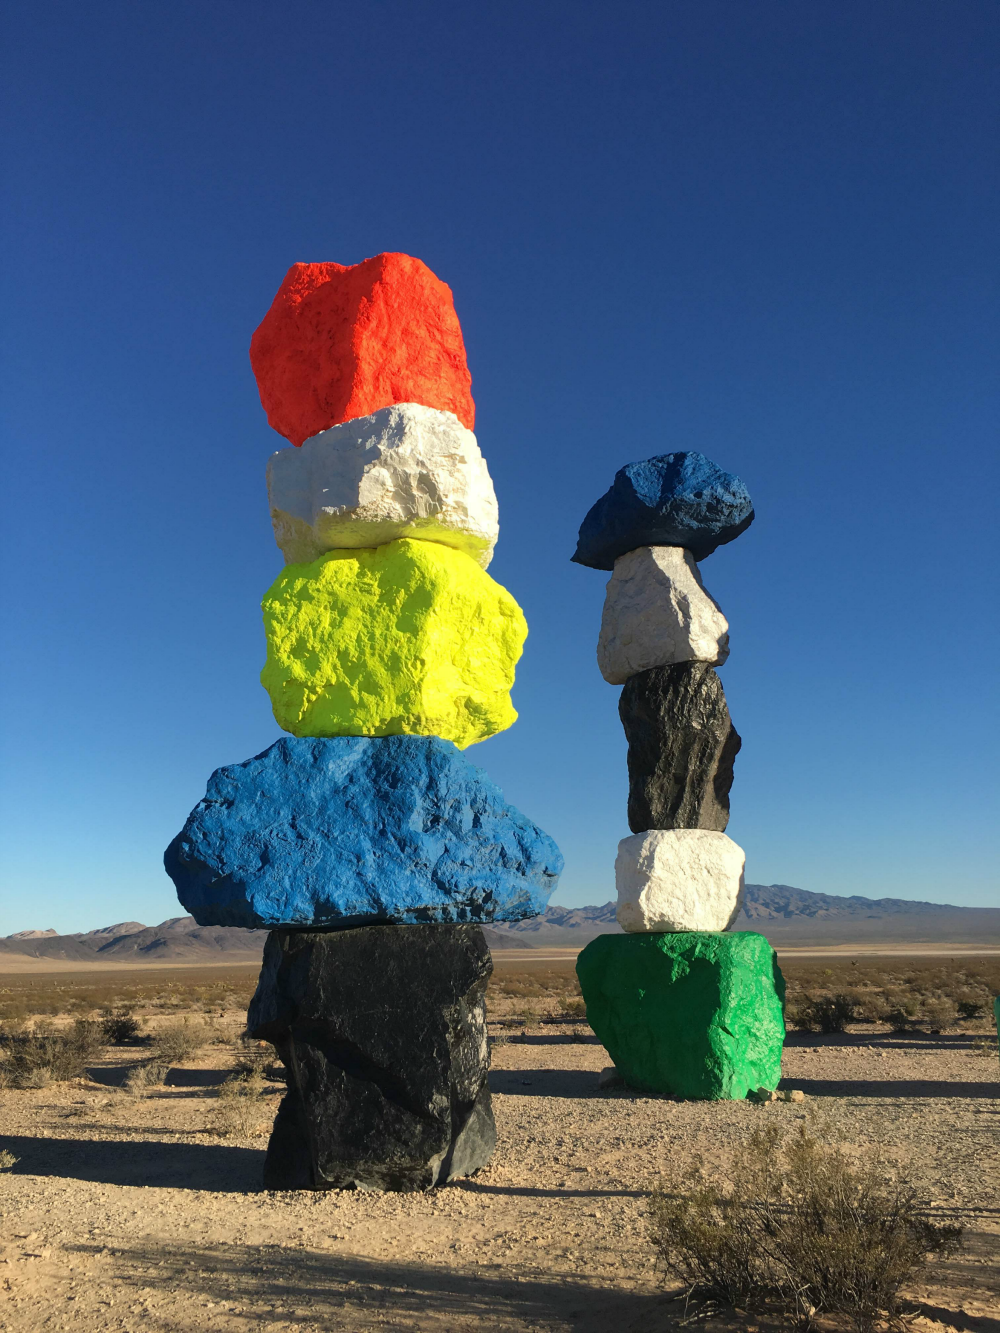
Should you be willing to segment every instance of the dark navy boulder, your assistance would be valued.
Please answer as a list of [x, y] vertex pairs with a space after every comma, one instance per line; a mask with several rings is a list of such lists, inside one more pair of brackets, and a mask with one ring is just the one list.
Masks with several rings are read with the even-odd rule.
[[620, 468], [609, 491], [592, 507], [580, 527], [577, 550], [571, 559], [580, 564], [611, 571], [618, 556], [648, 544], [686, 547], [698, 561], [704, 559], [721, 545], [730, 542], [748, 528], [755, 515], [746, 485], [735, 475], [725, 472], [699, 452], [683, 452], [661, 455]]
[[371, 923], [470, 922], [513, 921], [542, 913], [564, 865], [556, 842], [504, 800], [502, 792], [449, 742], [434, 736], [283, 738], [254, 759], [215, 770], [206, 793], [164, 855], [182, 905], [203, 926], [342, 928]]

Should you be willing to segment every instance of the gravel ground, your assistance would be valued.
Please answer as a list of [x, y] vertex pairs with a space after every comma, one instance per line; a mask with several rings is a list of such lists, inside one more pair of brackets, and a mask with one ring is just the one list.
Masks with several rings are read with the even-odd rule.
[[[265, 1193], [259, 1188], [265, 1139], [221, 1137], [215, 1087], [231, 1063], [232, 1049], [220, 1045], [170, 1075], [168, 1086], [136, 1100], [108, 1085], [139, 1052], [123, 1051], [87, 1080], [40, 1090], [0, 1092], [0, 1143], [20, 1160], [0, 1177], [0, 1330], [22, 1333], [56, 1330], [185, 1333], [400, 1329], [447, 1333], [489, 1330], [601, 1333], [674, 1328], [682, 1312], [658, 1280], [642, 1220], [648, 1189], [701, 1153], [710, 1168], [728, 1174], [753, 1128], [774, 1118], [791, 1129], [801, 1116], [815, 1117], [849, 1146], [880, 1145], [937, 1215], [965, 1223], [969, 1242], [960, 1256], [929, 1268], [910, 1296], [923, 1304], [915, 1328], [1000, 1333], [1000, 1082], [996, 1057], [976, 1056], [968, 1033], [903, 1037], [871, 1028], [832, 1038], [791, 1033], [784, 1058], [786, 1085], [806, 1092], [805, 1103], [684, 1103], [597, 1088], [597, 1073], [610, 1059], [586, 1028], [566, 1025], [530, 1028], [494, 1045], [492, 1080], [500, 1146], [491, 1166], [472, 1179], [423, 1195]], [[759, 1330], [771, 1326], [730, 1315], [697, 1327]], [[262, 1101], [262, 1122], [273, 1114], [281, 1089], [273, 1083]]]

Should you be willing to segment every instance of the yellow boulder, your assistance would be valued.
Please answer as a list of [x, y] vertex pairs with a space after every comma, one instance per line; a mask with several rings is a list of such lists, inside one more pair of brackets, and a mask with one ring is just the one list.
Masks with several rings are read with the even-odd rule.
[[440, 736], [463, 748], [508, 728], [518, 717], [508, 697], [528, 627], [515, 599], [465, 553], [434, 542], [403, 538], [375, 548], [333, 550], [311, 563], [287, 565], [262, 600], [268, 655], [261, 676], [279, 726], [297, 736], [422, 734]]

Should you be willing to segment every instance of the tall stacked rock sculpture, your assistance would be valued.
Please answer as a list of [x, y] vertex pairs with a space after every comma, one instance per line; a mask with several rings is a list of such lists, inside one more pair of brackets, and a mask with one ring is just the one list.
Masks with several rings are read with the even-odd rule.
[[219, 769], [164, 858], [181, 902], [200, 924], [269, 928], [261, 977], [247, 1017], [250, 1034], [275, 1043], [287, 1069], [288, 1086], [269, 1143], [264, 1172], [267, 1188], [422, 1189], [473, 1172], [488, 1162], [496, 1142], [487, 1077], [485, 986], [493, 966], [480, 923], [521, 919], [542, 913], [563, 865], [553, 840], [515, 809], [460, 750], [511, 725], [516, 717], [509, 694], [527, 629], [516, 600], [486, 573], [498, 532], [496, 496], [475, 436], [469, 371], [450, 289], [416, 258], [387, 253], [356, 265], [294, 264], [251, 343], [251, 360], [268, 420], [293, 443], [270, 458], [267, 479], [274, 533], [287, 563], [262, 601], [268, 652], [261, 678], [280, 726], [290, 734], [253, 759]]
[[768, 940], [752, 932], [731, 933], [742, 904], [744, 853], [726, 834], [734, 760], [740, 747], [716, 670], [729, 656], [728, 623], [703, 585], [697, 563], [746, 530], [755, 515], [741, 479], [724, 472], [702, 455], [688, 452], [658, 456], [620, 469], [610, 490], [594, 505], [581, 526], [575, 562], [610, 572], [598, 647], [598, 665], [608, 683], [623, 685], [618, 708], [628, 741], [630, 836], [620, 842], [615, 870], [621, 935], [600, 935], [580, 953], [577, 970], [590, 1022], [626, 1083], [636, 1087], [689, 1098], [732, 1099], [778, 1085], [783, 1037], [783, 981]]

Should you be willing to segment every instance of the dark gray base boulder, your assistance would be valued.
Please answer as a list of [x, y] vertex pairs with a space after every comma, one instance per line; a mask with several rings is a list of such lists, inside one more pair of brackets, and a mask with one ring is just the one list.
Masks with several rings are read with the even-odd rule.
[[731, 721], [721, 681], [709, 663], [694, 661], [653, 668], [629, 678], [622, 690], [618, 709], [628, 742], [629, 797], [627, 822], [634, 833], [654, 829], [705, 829], [724, 832], [729, 819], [729, 795], [733, 780], [733, 765], [742, 742]]
[[275, 930], [268, 936], [259, 983], [247, 1016], [251, 1035], [275, 1044], [288, 1070], [288, 1090], [279, 1109], [267, 1151], [264, 1187], [276, 1190], [346, 1188], [407, 1191], [424, 1190], [484, 1167], [495, 1149], [496, 1135], [488, 1086], [485, 990], [493, 965], [481, 928], [469, 925], [431, 924], [374, 926], [333, 932]]

